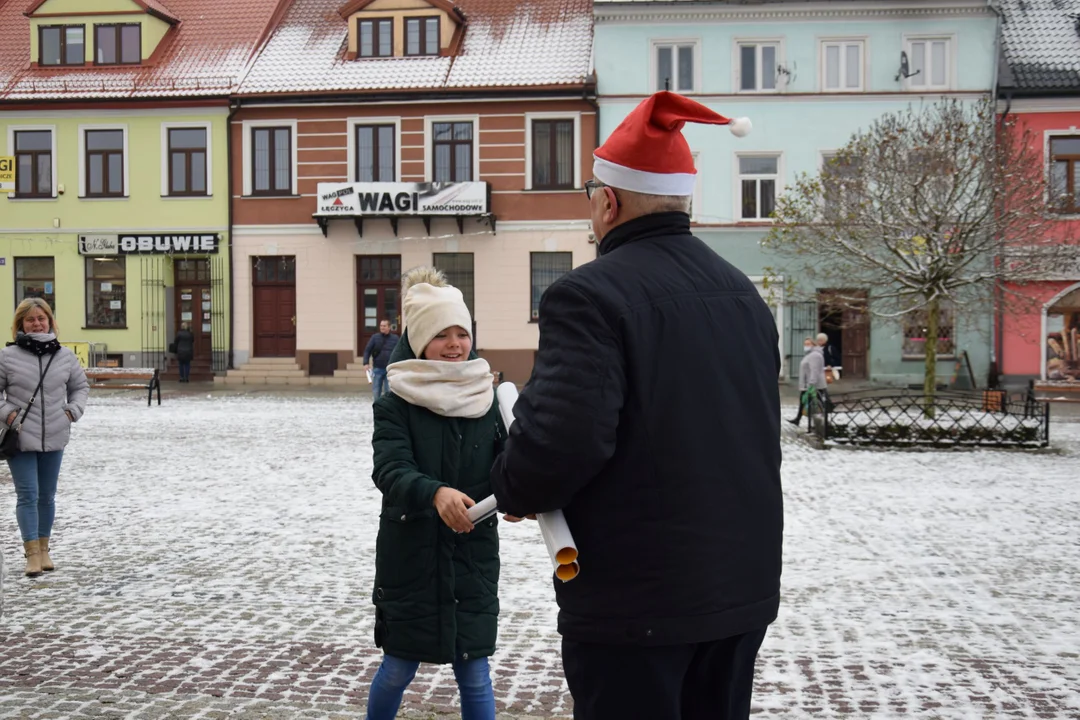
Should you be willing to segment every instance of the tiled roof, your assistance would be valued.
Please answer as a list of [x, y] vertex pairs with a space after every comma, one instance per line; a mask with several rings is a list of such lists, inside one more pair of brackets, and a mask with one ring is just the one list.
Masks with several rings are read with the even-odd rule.
[[0, 0], [0, 100], [17, 101], [87, 99], [110, 99], [230, 95], [234, 91], [282, 0], [166, 0], [168, 7], [157, 0], [144, 0], [153, 9], [174, 14], [180, 21], [169, 30], [150, 63], [140, 66], [34, 68], [30, 66], [30, 20], [24, 15], [26, 0]]
[[1056, 91], [1074, 89], [1080, 91], [1080, 32], [1077, 27], [1080, 16], [1080, 0], [1001, 0], [1000, 7], [1004, 16], [1002, 27], [1003, 52], [1009, 71], [998, 76], [1002, 88]]
[[337, 14], [342, 0], [296, 0], [254, 63], [241, 87], [240, 94], [279, 94], [325, 92], [364, 92], [484, 88], [522, 88], [544, 86], [582, 86], [589, 80], [592, 39], [592, 8], [590, 0], [460, 0], [455, 3], [468, 19], [462, 45], [456, 57], [421, 57], [345, 60], [348, 40], [348, 23]]
[[[145, 11], [155, 15], [171, 23], [179, 22], [179, 18], [171, 13], [159, 0], [130, 0]], [[34, 0], [34, 2], [24, 11], [26, 15], [31, 15], [49, 0]]]

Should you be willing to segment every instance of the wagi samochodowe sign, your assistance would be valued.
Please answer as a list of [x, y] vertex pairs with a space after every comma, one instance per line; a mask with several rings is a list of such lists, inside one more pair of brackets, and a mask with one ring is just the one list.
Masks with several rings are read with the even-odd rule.
[[318, 199], [318, 210], [315, 217], [361, 217], [448, 216], [484, 215], [488, 213], [488, 201], [487, 182], [427, 183], [381, 183], [319, 183], [317, 187]]
[[220, 241], [220, 235], [216, 233], [202, 233], [200, 234], [90, 234], [79, 236], [79, 252], [84, 255], [153, 254], [214, 254], [218, 252]]

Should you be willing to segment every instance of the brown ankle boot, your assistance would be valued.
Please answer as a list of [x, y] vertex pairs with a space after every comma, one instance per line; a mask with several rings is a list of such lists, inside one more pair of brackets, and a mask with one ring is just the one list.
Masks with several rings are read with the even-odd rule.
[[24, 552], [26, 559], [25, 575], [28, 577], [36, 577], [42, 573], [38, 540], [34, 540], [24, 542]]
[[38, 541], [41, 569], [46, 572], [55, 571], [55, 566], [49, 554], [49, 544], [50, 539], [47, 537], [40, 537]]

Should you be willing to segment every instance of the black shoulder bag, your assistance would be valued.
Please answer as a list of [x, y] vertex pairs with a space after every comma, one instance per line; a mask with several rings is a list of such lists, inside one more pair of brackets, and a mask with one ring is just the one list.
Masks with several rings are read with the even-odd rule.
[[5, 423], [0, 422], [0, 459], [9, 460], [19, 453], [19, 437], [22, 424], [36, 400], [37, 395], [41, 391], [44, 379], [56, 355], [52, 354], [41, 375], [39, 383], [22, 414], [21, 418], [17, 416], [15, 424], [9, 426]]

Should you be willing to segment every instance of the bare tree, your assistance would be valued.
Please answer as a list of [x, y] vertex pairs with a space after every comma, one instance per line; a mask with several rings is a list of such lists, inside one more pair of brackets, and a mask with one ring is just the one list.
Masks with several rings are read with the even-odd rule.
[[[858, 133], [826, 163], [818, 175], [802, 175], [776, 203], [775, 225], [762, 244], [787, 266], [767, 268], [767, 276], [802, 276], [809, 287], [860, 288], [870, 291], [870, 302], [864, 294], [837, 292], [830, 297], [836, 305], [862, 308], [873, 316], [897, 321], [915, 316], [926, 323], [924, 391], [928, 410], [932, 412], [942, 309], [960, 314], [987, 313], [1003, 298], [1015, 309], [1031, 304], [1026, 284], [1049, 276], [1065, 262], [1076, 263], [1077, 247], [1064, 224], [1054, 217], [1054, 205], [1066, 188], [1047, 188], [1040, 142], [1014, 118], [1000, 119], [991, 100], [970, 103], [948, 100], [886, 115]], [[787, 291], [796, 298], [803, 288], [789, 282]]]

